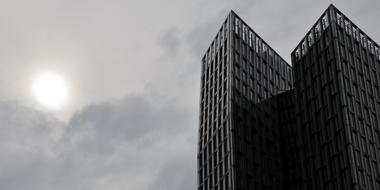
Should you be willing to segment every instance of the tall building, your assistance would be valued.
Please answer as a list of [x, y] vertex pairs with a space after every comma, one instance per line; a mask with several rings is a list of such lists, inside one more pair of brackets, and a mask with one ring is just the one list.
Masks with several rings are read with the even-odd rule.
[[276, 127], [271, 127], [276, 121], [267, 118], [274, 116], [264, 111], [270, 111], [270, 104], [266, 100], [281, 92], [292, 88], [292, 69], [272, 48], [232, 11], [231, 11], [202, 59], [200, 118], [198, 156], [198, 190], [250, 189], [254, 188], [273, 189], [284, 184], [281, 164], [280, 130]]
[[379, 46], [337, 9], [331, 4], [291, 54], [293, 68], [288, 64], [242, 20], [232, 10], [228, 16], [202, 59], [198, 160], [198, 190], [249, 190], [253, 189], [284, 190], [313, 190], [326, 189], [371, 190], [380, 189], [380, 53]]
[[380, 89], [379, 85], [380, 69], [380, 57], [379, 46], [351, 21], [336, 8], [332, 4], [314, 25], [292, 54], [292, 60], [294, 72], [295, 94], [297, 101], [296, 107], [298, 131], [301, 138], [304, 174], [308, 189], [363, 189], [367, 190], [380, 189], [380, 126]]

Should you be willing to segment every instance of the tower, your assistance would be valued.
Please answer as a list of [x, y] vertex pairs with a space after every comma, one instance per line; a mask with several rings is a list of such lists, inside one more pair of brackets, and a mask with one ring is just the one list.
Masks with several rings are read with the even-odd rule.
[[270, 99], [281, 92], [292, 88], [292, 71], [290, 66], [258, 35], [242, 20], [232, 11], [231, 11], [202, 59], [200, 114], [198, 156], [198, 190], [250, 189], [254, 188], [263, 189], [276, 189], [284, 184], [283, 176], [281, 140], [280, 131], [277, 125], [278, 121]]
[[380, 189], [380, 170], [379, 166], [380, 158], [380, 89], [379, 85], [380, 69], [380, 57], [379, 46], [334, 6], [330, 5], [329, 7], [318, 20], [297, 47], [291, 54], [294, 72], [295, 94], [297, 101], [296, 105], [298, 133], [301, 138], [304, 174], [308, 189]]
[[380, 189], [380, 48], [375, 42], [335, 7], [331, 4], [317, 21], [291, 54], [292, 67], [288, 64], [242, 20], [232, 10], [202, 59], [202, 66], [198, 158], [198, 190], [245, 190], [254, 189], [311, 190], [328, 189], [369, 190]]

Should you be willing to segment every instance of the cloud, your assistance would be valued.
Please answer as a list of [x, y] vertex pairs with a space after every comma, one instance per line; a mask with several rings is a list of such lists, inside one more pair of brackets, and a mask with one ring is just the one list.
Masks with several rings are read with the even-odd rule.
[[163, 105], [152, 102], [141, 96], [130, 96], [125, 98], [87, 106], [79, 112], [66, 124], [60, 122], [41, 112], [9, 102], [0, 102], [1, 132], [0, 147], [3, 157], [0, 161], [0, 189], [6, 190], [17, 189], [101, 189], [124, 189], [137, 190], [164, 189], [168, 190], [187, 189], [195, 189], [196, 185], [195, 138], [196, 124], [191, 119], [191, 112], [173, 102]]
[[[18, 1], [0, 2], [0, 22], [3, 27], [0, 31], [0, 100], [13, 100], [17, 102], [0, 102], [0, 189], [5, 190], [23, 189], [88, 190], [102, 189], [111, 190], [125, 189], [130, 190], [187, 190], [196, 188], [196, 157], [200, 70], [201, 58], [230, 10], [234, 10], [267, 42], [287, 60], [291, 51], [314, 22], [327, 7], [330, 1], [247, 1], [209, 0], [179, 1], [175, 0], [145, 1], [64, 1], [52, 0]], [[67, 107], [68, 122], [63, 123], [51, 115], [22, 105], [31, 105], [33, 100], [29, 97], [28, 86], [40, 69], [57, 72], [67, 79], [71, 94]], [[334, 0], [335, 5], [376, 40], [380, 27], [373, 23], [373, 18], [379, 18], [379, 4], [371, 0]]]
[[179, 30], [176, 28], [170, 28], [165, 31], [159, 39], [158, 43], [169, 57], [175, 57], [178, 53], [180, 46], [181, 41], [179, 35]]

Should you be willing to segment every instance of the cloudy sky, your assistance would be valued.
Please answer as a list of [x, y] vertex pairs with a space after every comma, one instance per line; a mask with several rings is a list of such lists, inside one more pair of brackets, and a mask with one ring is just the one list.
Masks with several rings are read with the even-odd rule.
[[[331, 1], [299, 0], [278, 1], [272, 0], [190, 0], [186, 1], [174, 0], [149, 1], [145, 0], [40, 0], [12, 1], [0, 0], [0, 190], [36, 190], [192, 190], [196, 189], [196, 155], [198, 100], [201, 57], [230, 10], [234, 10], [286, 60], [290, 60], [290, 53]], [[332, 2], [371, 37], [380, 43], [380, 27], [377, 20], [380, 16], [380, 0], [343, 0]], [[58, 74], [66, 82], [68, 93], [65, 101], [60, 108], [50, 108], [40, 104], [31, 89], [38, 75], [45, 72]]]

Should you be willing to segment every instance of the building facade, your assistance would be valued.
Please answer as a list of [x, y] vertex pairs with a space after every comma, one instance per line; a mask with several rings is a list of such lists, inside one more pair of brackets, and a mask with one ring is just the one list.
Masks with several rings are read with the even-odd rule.
[[[281, 163], [280, 132], [278, 128], [270, 127], [278, 121], [269, 124], [270, 119], [265, 119], [269, 113], [265, 113], [270, 107], [267, 101], [263, 102], [281, 92], [292, 89], [292, 71], [290, 66], [242, 20], [232, 11], [231, 11], [211, 44], [202, 60], [200, 118], [198, 154], [198, 190], [247, 189], [257, 188], [264, 189], [272, 189], [285, 183], [281, 174]], [[261, 101], [263, 105], [258, 105]], [[260, 121], [257, 117], [262, 117]]]
[[380, 170], [379, 166], [380, 158], [380, 129], [379, 124], [380, 114], [380, 89], [379, 85], [380, 69], [380, 57], [379, 46], [351, 21], [336, 8], [332, 4], [307, 34], [292, 54], [295, 83], [295, 95], [297, 100], [297, 124], [302, 143], [302, 154], [304, 162], [304, 173], [308, 189], [380, 189]]
[[256, 33], [232, 11], [224, 22], [202, 59], [198, 152], [198, 190], [226, 190], [277, 189], [290, 190], [345, 189], [370, 190], [380, 189], [380, 86], [379, 82], [380, 72], [380, 55], [379, 46], [337, 9], [331, 4], [297, 47], [291, 54], [293, 67], [287, 63]]

